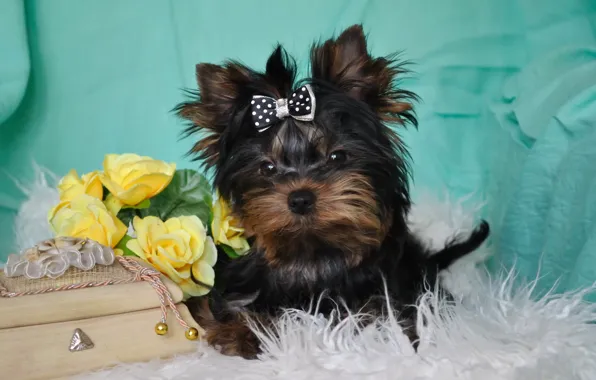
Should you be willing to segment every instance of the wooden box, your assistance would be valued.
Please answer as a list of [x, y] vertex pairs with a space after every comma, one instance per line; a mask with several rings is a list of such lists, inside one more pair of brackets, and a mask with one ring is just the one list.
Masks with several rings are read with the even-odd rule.
[[[119, 363], [145, 361], [158, 358], [167, 358], [177, 354], [188, 353], [197, 350], [197, 341], [187, 340], [184, 330], [168, 307], [168, 334], [160, 336], [155, 333], [155, 325], [162, 320], [159, 297], [150, 283], [136, 278], [117, 261], [113, 265], [106, 267], [97, 266], [92, 271], [82, 271], [72, 267], [59, 279], [61, 283], [56, 285], [57, 279], [28, 280], [22, 277], [7, 278], [0, 270], [0, 367], [7, 378], [23, 380], [64, 378], [81, 373], [113, 366]], [[170, 280], [161, 275], [161, 280], [168, 290], [182, 318], [186, 323], [202, 332], [182, 303], [183, 292]], [[72, 346], [83, 332], [92, 343], [85, 340], [85, 347], [93, 346], [80, 351], [73, 350]], [[43, 281], [51, 282], [52, 291], [47, 291], [49, 285]], [[78, 284], [87, 284], [82, 289]]]

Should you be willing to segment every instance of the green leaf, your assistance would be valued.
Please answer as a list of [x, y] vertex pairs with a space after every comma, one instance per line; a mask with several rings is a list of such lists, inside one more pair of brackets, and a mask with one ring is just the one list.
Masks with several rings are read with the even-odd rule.
[[125, 205], [121, 207], [123, 208], [121, 209], [146, 209], [150, 207], [151, 203], [151, 202], [148, 198], [140, 203], [134, 206]]
[[220, 246], [222, 249], [230, 258], [235, 259], [240, 257], [234, 250], [234, 249], [226, 245], [221, 244]]
[[158, 217], [164, 221], [172, 217], [196, 215], [207, 227], [211, 219], [212, 197], [212, 189], [210, 184], [207, 179], [196, 171], [188, 169], [177, 170], [170, 184], [159, 194], [151, 199], [151, 203], [149, 207], [138, 211], [142, 217], [153, 215]]
[[131, 240], [132, 238], [128, 235], [124, 235], [124, 236], [120, 241], [115, 247], [115, 248], [120, 249], [123, 251], [123, 256], [134, 256], [138, 257], [138, 255], [137, 255], [126, 246], [127, 242]]
[[118, 211], [117, 218], [119, 219], [128, 227], [136, 214], [135, 209], [129, 209], [131, 208], [127, 209], [121, 209], [119, 213]]

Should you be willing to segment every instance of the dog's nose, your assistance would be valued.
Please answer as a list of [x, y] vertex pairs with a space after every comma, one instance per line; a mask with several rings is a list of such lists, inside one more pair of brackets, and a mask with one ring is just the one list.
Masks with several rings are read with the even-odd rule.
[[308, 190], [297, 190], [289, 194], [288, 199], [288, 204], [289, 208], [292, 212], [296, 214], [303, 215], [310, 213], [314, 209], [314, 205], [316, 200], [315, 194]]

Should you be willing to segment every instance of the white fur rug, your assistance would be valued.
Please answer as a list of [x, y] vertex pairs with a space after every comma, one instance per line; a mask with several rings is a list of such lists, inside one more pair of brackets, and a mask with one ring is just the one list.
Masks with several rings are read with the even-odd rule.
[[[448, 273], [442, 275], [443, 283], [460, 297], [455, 305], [444, 304], [431, 289], [422, 298], [419, 304], [420, 316], [430, 322], [425, 326], [419, 325], [421, 341], [418, 352], [414, 352], [395, 319], [391, 315], [357, 334], [353, 333], [357, 314], [332, 327], [329, 319], [298, 310], [288, 310], [279, 324], [280, 340], [261, 336], [265, 352], [257, 362], [223, 356], [199, 343], [195, 354], [181, 356], [170, 360], [121, 365], [106, 371], [83, 375], [79, 379], [177, 379], [290, 379], [295, 380], [342, 379], [440, 379], [509, 380], [596, 379], [596, 323], [596, 305], [582, 302], [582, 297], [596, 288], [560, 295], [550, 294], [536, 299], [532, 283], [519, 287], [514, 286], [514, 272], [505, 270], [499, 275], [491, 276], [478, 264], [486, 258], [488, 250], [484, 248], [475, 255], [455, 264]], [[475, 209], [465, 209], [461, 202], [427, 196], [421, 198], [412, 211], [411, 228], [437, 250], [451, 235], [469, 232], [474, 225]], [[52, 186], [56, 177], [38, 168], [35, 184], [21, 186], [29, 199], [21, 206], [15, 225], [18, 246], [25, 247], [50, 236], [46, 220], [47, 212], [58, 196]]]

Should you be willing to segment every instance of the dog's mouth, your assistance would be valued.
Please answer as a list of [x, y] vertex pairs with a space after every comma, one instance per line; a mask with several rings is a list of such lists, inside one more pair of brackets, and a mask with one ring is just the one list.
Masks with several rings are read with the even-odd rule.
[[[384, 237], [379, 219], [375, 216], [362, 223], [349, 219], [339, 219], [335, 221], [323, 220], [315, 213], [308, 216], [292, 216], [293, 222], [273, 232], [262, 232], [257, 229], [254, 238], [257, 248], [264, 250], [267, 259], [271, 262], [292, 262], [298, 259], [303, 262], [310, 262], [325, 260], [325, 256], [329, 254], [337, 255], [342, 254], [348, 266], [355, 266], [359, 264], [366, 254], [379, 247]], [[361, 215], [357, 221], [363, 220]]]

